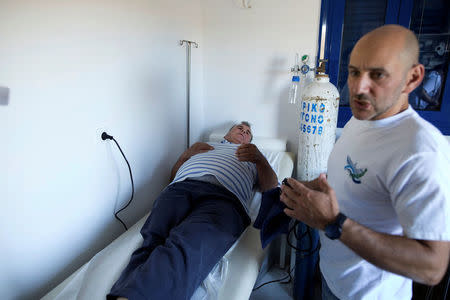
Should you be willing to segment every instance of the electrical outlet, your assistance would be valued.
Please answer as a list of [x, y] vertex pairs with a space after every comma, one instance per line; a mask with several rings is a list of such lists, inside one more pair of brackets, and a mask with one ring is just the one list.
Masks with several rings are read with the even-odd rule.
[[0, 86], [0, 105], [8, 105], [9, 101], [9, 99], [10, 89], [6, 87]]
[[96, 127], [95, 136], [95, 141], [96, 143], [100, 142], [102, 143], [106, 141], [102, 140], [101, 136], [103, 132], [105, 132], [109, 134], [110, 134], [108, 128], [106, 127], [98, 127], [97, 129]]

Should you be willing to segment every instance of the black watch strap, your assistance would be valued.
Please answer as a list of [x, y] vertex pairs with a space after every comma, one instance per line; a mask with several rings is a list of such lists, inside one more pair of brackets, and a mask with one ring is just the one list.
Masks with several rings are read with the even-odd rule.
[[343, 213], [339, 213], [336, 218], [335, 221], [329, 224], [325, 227], [325, 235], [329, 238], [333, 240], [338, 239], [340, 238], [342, 231], [342, 226], [345, 221], [347, 218]]

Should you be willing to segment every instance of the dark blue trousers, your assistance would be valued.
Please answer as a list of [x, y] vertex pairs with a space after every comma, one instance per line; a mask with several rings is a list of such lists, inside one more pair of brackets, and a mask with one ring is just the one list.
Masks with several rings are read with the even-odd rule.
[[133, 253], [129, 263], [107, 296], [107, 300], [121, 296], [131, 300], [146, 299], [189, 299], [196, 289], [206, 277], [214, 266], [223, 256], [251, 222], [239, 200], [225, 188], [208, 183], [190, 180], [170, 184], [155, 201], [152, 211], [141, 230], [141, 234], [144, 240], [142, 246]]

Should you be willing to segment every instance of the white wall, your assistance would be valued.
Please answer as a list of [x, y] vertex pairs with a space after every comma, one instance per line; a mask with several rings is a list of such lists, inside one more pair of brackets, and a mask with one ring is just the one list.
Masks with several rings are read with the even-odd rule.
[[[113, 208], [123, 206], [129, 199], [131, 189], [128, 170], [114, 143], [100, 141], [100, 132], [104, 128], [118, 140], [132, 167], [136, 191], [134, 202], [120, 215], [127, 224], [132, 225], [149, 210], [155, 197], [167, 182], [171, 166], [185, 147], [185, 48], [178, 45], [180, 39], [191, 39], [202, 45], [202, 13], [200, 0], [65, 0], [0, 0], [0, 85], [10, 89], [9, 104], [0, 106], [0, 203], [1, 207], [0, 228], [0, 293], [3, 299], [37, 299], [86, 261], [123, 231], [122, 226], [113, 217]], [[193, 118], [193, 138], [199, 138], [202, 125], [202, 47], [193, 51], [193, 104], [196, 108]]]
[[320, 1], [298, 0], [275, 1], [271, 0], [253, 0], [251, 9], [241, 9], [236, 5], [243, 1], [204, 0], [205, 21], [204, 25], [205, 39], [204, 60], [205, 96], [205, 124], [219, 127], [229, 120], [249, 120], [254, 126], [255, 134], [263, 136], [283, 136], [289, 139], [288, 149], [296, 153], [298, 140], [297, 131], [296, 109], [288, 103], [288, 91], [292, 75], [289, 68], [294, 65], [295, 53], [311, 55], [312, 61], [316, 55], [320, 9]]

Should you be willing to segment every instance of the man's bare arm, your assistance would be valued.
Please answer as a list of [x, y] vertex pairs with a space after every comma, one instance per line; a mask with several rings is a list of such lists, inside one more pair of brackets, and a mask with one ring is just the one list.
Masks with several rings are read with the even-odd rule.
[[356, 253], [366, 260], [382, 269], [411, 278], [415, 281], [421, 283], [428, 285], [434, 285], [438, 284], [445, 274], [448, 265], [450, 252], [450, 242], [440, 241], [416, 240], [405, 237], [379, 233], [359, 224], [351, 219], [347, 219], [343, 224], [342, 233], [340, 240]]
[[174, 179], [176, 174], [178, 170], [183, 164], [185, 162], [188, 160], [193, 156], [197, 154], [206, 152], [214, 149], [215, 148], [206, 143], [201, 142], [197, 142], [189, 148], [182, 153], [177, 161], [174, 165], [171, 171], [170, 182]]
[[255, 163], [258, 175], [258, 184], [261, 191], [265, 191], [275, 187], [278, 185], [278, 181], [277, 176], [267, 160], [264, 156], [254, 144], [243, 144], [236, 150], [236, 155], [239, 161], [247, 161]]
[[[386, 234], [376, 232], [348, 218], [343, 225], [340, 240], [357, 254], [371, 263], [385, 270], [411, 278], [418, 282], [433, 285], [439, 283], [446, 271], [448, 265], [450, 252], [450, 242], [417, 240], [405, 237]], [[286, 214], [307, 224], [312, 227], [323, 230], [326, 225], [334, 221], [339, 211], [338, 205], [333, 190], [326, 182], [325, 175], [319, 179], [320, 191], [310, 189], [301, 183], [293, 179], [287, 180], [292, 188], [283, 185], [281, 199], [289, 208], [284, 210]]]

